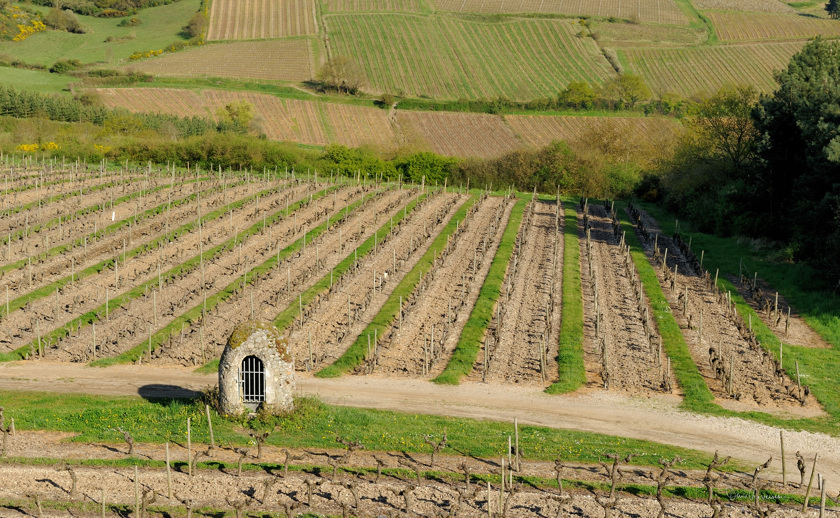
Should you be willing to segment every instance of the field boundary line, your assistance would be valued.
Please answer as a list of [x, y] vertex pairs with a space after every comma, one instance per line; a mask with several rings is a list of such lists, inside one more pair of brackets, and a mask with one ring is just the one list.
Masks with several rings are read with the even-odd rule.
[[382, 336], [392, 324], [401, 310], [399, 303], [400, 297], [406, 297], [412, 293], [422, 278], [432, 267], [439, 251], [442, 251], [450, 235], [454, 233], [470, 208], [478, 202], [478, 195], [471, 195], [452, 216], [445, 226], [431, 244], [424, 255], [420, 258], [411, 271], [406, 274], [385, 302], [380, 310], [371, 320], [357, 338], [335, 362], [315, 373], [315, 377], [337, 377], [349, 371], [359, 365], [366, 355], [367, 347], [366, 334]]
[[[215, 210], [201, 217], [126, 253], [123, 258], [136, 256], [152, 249], [157, 245], [169, 239], [174, 239], [193, 230], [199, 222], [203, 224], [218, 218], [235, 208], [242, 206], [257, 198], [275, 193], [276, 189], [272, 188], [259, 192]], [[80, 328], [99, 320], [99, 314], [105, 312], [105, 303], [99, 307], [77, 317], [65, 324], [42, 336], [40, 340], [40, 344], [56, 342], [69, 334], [70, 328]], [[128, 291], [118, 295], [106, 302], [112, 308], [117, 308], [140, 295], [146, 287], [157, 283], [157, 279], [152, 279]], [[35, 339], [29, 343], [9, 352], [0, 353], [0, 362], [27, 359], [27, 353], [37, 346], [39, 341]], [[89, 275], [98, 273], [107, 267], [114, 265], [121, 254], [84, 270]], [[187, 261], [176, 266], [165, 273], [167, 280], [180, 274], [191, 261]], [[48, 286], [57, 289], [69, 283], [70, 276]], [[218, 245], [215, 250], [223, 245]], [[61, 286], [57, 285], [62, 282]]]
[[563, 243], [564, 252], [563, 257], [561, 325], [558, 340], [558, 353], [557, 357], [559, 380], [548, 387], [545, 391], [550, 394], [560, 394], [573, 392], [586, 384], [586, 373], [583, 355], [584, 326], [583, 317], [583, 304], [577, 210], [574, 203], [570, 198], [562, 199], [564, 212]]
[[518, 234], [523, 221], [524, 210], [531, 197], [526, 195], [515, 202], [499, 245], [494, 256], [487, 275], [482, 284], [475, 304], [466, 323], [462, 329], [456, 346], [444, 370], [431, 381], [441, 384], [457, 385], [463, 377], [471, 373], [488, 327], [501, 292], [501, 287], [506, 277]]
[[683, 406], [694, 411], [706, 412], [721, 408], [713, 403], [714, 397], [691, 356], [680, 327], [671, 312], [670, 305], [663, 292], [654, 268], [650, 263], [633, 225], [620, 212], [625, 210], [626, 202], [616, 202], [616, 216], [625, 234], [625, 240], [628, 245], [653, 313], [655, 323], [661, 337], [664, 350], [672, 363], [672, 367], [678, 383], [684, 394]]
[[[207, 311], [211, 310], [231, 297], [246, 286], [254, 284], [254, 279], [273, 268], [280, 259], [284, 259], [302, 247], [304, 239], [309, 236], [311, 242], [333, 223], [339, 222], [355, 212], [360, 206], [385, 191], [375, 191], [337, 211], [335, 220], [331, 221], [332, 216], [328, 216], [325, 222], [308, 231], [277, 254], [272, 254], [266, 261], [245, 272], [242, 277], [238, 277], [226, 286], [207, 298]], [[162, 328], [153, 334], [150, 341], [145, 340], [131, 349], [117, 356], [93, 362], [89, 365], [105, 367], [117, 364], [138, 361], [146, 351], [154, 351], [175, 332], [180, 324], [191, 324], [195, 321], [201, 321], [204, 310], [204, 301], [175, 318]], [[255, 234], [264, 228], [261, 220], [242, 233], [249, 236]], [[234, 242], [230, 240], [204, 253], [215, 255]], [[279, 215], [286, 210], [282, 209], [266, 220], [266, 227], [280, 220]], [[326, 195], [326, 191], [322, 191], [312, 197], [313, 201], [322, 198]], [[295, 210], [299, 209], [304, 201], [299, 201]], [[339, 186], [333, 186], [328, 192], [335, 190]]]
[[[345, 272], [349, 271], [356, 261], [358, 255], [358, 262], [365, 258], [373, 249], [374, 244], [378, 238], [383, 239], [392, 232], [385, 232], [391, 224], [390, 220], [378, 229], [363, 243], [356, 248], [331, 270], [331, 274], [326, 274], [311, 287], [300, 294], [301, 298], [297, 307], [292, 303], [277, 315], [273, 322], [281, 333], [296, 320], [301, 307], [306, 309], [317, 295], [329, 291], [330, 287], [329, 281], [334, 276], [340, 279]], [[404, 205], [404, 212], [396, 216], [394, 223], [398, 225], [412, 212], [416, 206], [429, 196], [428, 192]], [[398, 231], [399, 227], [393, 227]]]

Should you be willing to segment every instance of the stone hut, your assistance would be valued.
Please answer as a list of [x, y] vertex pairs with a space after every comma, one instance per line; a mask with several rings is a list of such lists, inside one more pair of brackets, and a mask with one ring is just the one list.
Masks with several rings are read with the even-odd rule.
[[256, 411], [261, 409], [270, 413], [283, 413], [293, 410], [293, 393], [295, 386], [295, 374], [294, 361], [289, 350], [287, 341], [273, 325], [258, 321], [247, 321], [237, 326], [229, 338], [219, 363], [219, 392], [221, 411], [228, 415], [237, 415], [247, 411]]

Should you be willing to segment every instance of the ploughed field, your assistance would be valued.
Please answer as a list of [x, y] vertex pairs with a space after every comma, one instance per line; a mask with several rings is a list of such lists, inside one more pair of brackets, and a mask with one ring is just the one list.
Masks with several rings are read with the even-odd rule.
[[[456, 362], [468, 365], [454, 379], [500, 384], [514, 383], [546, 387], [559, 380], [558, 345], [566, 316], [562, 294], [568, 271], [564, 234], [578, 233], [583, 326], [582, 361], [588, 388], [636, 394], [682, 394], [640, 277], [630, 254], [622, 224], [610, 205], [574, 202], [578, 226], [564, 229], [565, 206], [554, 197], [487, 193], [449, 185], [411, 185], [374, 178], [301, 175], [293, 171], [251, 171], [123, 165], [119, 167], [27, 159], [23, 164], [4, 163], [0, 178], [0, 240], [0, 360], [81, 362], [96, 365], [136, 363], [212, 368], [235, 324], [252, 318], [274, 323], [286, 336], [301, 373], [430, 379], [449, 376]], [[749, 336], [726, 294], [721, 294], [680, 243], [663, 235], [645, 241], [648, 257], [700, 375], [719, 402], [734, 409], [762, 409], [800, 415], [820, 415], [820, 404]], [[808, 327], [795, 318], [791, 328], [796, 340], [809, 342]], [[638, 217], [645, 229], [656, 229], [656, 222], [646, 214]], [[767, 309], [765, 320], [781, 320]]]

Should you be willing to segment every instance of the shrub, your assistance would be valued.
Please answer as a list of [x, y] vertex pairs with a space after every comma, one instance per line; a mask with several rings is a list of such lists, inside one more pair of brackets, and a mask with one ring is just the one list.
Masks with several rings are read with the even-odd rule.
[[203, 35], [207, 25], [207, 20], [205, 14], [202, 12], [197, 12], [192, 16], [187, 25], [182, 28], [184, 34], [190, 38], [196, 38]]
[[142, 24], [141, 20], [135, 17], [125, 18], [121, 20], [118, 26], [123, 27], [136, 27]]
[[80, 68], [83, 64], [77, 59], [64, 59], [58, 61], [51, 66], [48, 70], [52, 73], [62, 74]]
[[82, 34], [87, 32], [86, 28], [82, 25], [77, 16], [73, 11], [67, 10], [63, 10], [56, 8], [52, 8], [45, 17], [44, 21], [46, 25], [58, 30], [66, 31], [71, 33]]

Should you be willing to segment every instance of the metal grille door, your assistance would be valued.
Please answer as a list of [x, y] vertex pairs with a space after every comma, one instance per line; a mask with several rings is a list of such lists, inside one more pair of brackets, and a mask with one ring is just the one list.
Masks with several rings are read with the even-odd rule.
[[261, 402], [265, 401], [265, 385], [264, 366], [262, 361], [255, 356], [248, 356], [243, 359], [240, 370], [239, 381], [239, 386], [240, 396], [243, 403], [259, 404]]

